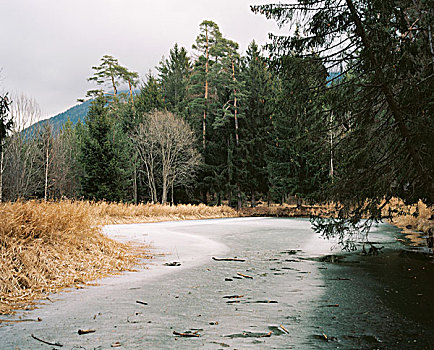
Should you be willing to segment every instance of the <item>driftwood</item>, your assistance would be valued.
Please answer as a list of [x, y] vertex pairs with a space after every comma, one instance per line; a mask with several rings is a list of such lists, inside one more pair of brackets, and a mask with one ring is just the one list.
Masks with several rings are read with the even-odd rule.
[[244, 297], [244, 295], [231, 295], [227, 296], [222, 297], [228, 299], [233, 299], [240, 298]]
[[0, 319], [0, 323], [13, 323], [30, 322], [40, 322], [43, 320], [39, 317], [36, 319], [28, 319], [8, 320], [7, 319], [5, 320]]
[[63, 345], [57, 342], [56, 343], [52, 343], [41, 339], [32, 334], [31, 333], [31, 337], [36, 340], [48, 345], [52, 346], [63, 347]]
[[281, 323], [280, 327], [282, 330], [288, 334], [289, 334], [289, 332]]
[[198, 334], [198, 331], [192, 332], [193, 333], [187, 332], [185, 332], [185, 333], [173, 331], [173, 333], [175, 336], [188, 337], [200, 337], [200, 334]]
[[148, 305], [148, 303], [138, 300], [137, 299], [136, 303], [144, 305]]
[[245, 259], [233, 258], [220, 258], [212, 257], [213, 260], [218, 261], [230, 261], [245, 262]]
[[79, 336], [80, 335], [86, 334], [93, 333], [96, 331], [93, 329], [84, 329], [86, 330], [79, 329], [78, 332]]
[[269, 333], [259, 336], [262, 337], [271, 337], [271, 336], [273, 332], [271, 331], [267, 332]]
[[241, 276], [245, 278], [253, 279], [253, 277], [245, 274], [243, 274], [239, 272], [237, 272], [237, 275]]
[[163, 264], [166, 266], [181, 266], [181, 263], [179, 262], [173, 261], [175, 262], [169, 262]]

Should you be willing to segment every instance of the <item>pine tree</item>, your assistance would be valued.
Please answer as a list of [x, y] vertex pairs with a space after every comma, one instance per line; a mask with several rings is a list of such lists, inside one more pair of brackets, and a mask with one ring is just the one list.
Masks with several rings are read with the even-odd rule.
[[220, 30], [217, 24], [211, 21], [205, 20], [200, 25], [201, 32], [196, 39], [193, 49], [197, 50], [200, 56], [196, 62], [194, 71], [192, 77], [192, 93], [196, 95], [190, 104], [190, 107], [194, 114], [200, 114], [202, 117], [202, 146], [204, 150], [206, 149], [207, 137], [207, 116], [211, 108], [210, 101], [213, 96], [209, 95], [214, 93], [210, 90], [216, 91], [216, 86], [213, 86], [211, 69], [213, 64], [218, 63], [221, 52], [220, 47], [218, 44], [222, 37]]
[[93, 66], [94, 73], [92, 77], [88, 78], [88, 81], [94, 82], [97, 86], [101, 86], [102, 88], [87, 91], [86, 96], [93, 98], [99, 95], [108, 93], [104, 90], [104, 86], [109, 86], [113, 91], [113, 96], [116, 97], [118, 93], [118, 86], [123, 83], [128, 83], [130, 98], [133, 104], [134, 103], [133, 96], [133, 87], [137, 86], [138, 82], [138, 73], [130, 71], [125, 67], [121, 65], [117, 59], [109, 55], [105, 55], [101, 58], [101, 62], [99, 66]]

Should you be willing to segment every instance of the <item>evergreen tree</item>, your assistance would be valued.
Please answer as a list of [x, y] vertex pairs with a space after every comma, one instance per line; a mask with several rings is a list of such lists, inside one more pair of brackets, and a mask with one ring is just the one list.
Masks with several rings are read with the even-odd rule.
[[311, 66], [320, 64], [316, 61], [289, 56], [281, 57], [276, 69], [279, 73], [279, 88], [276, 102], [277, 108], [273, 119], [274, 139], [270, 144], [268, 162], [268, 166], [273, 192], [277, 199], [281, 199], [289, 195], [296, 196], [300, 199], [314, 200], [319, 198], [318, 193], [323, 183], [327, 182], [328, 169], [326, 141], [327, 137], [326, 123], [323, 119], [323, 103], [310, 89], [310, 82], [323, 80], [324, 87], [327, 75], [324, 67], [322, 71]]
[[84, 197], [89, 199], [115, 201], [128, 200], [128, 191], [130, 179], [129, 173], [130, 167], [127, 140], [119, 125], [110, 118], [106, 100], [103, 96], [98, 96], [92, 104], [86, 117], [86, 124], [81, 146], [81, 153], [80, 158], [83, 169], [83, 174], [81, 178], [81, 184]]
[[204, 150], [206, 149], [207, 135], [207, 115], [212, 107], [210, 103], [216, 92], [216, 87], [213, 83], [213, 76], [211, 69], [212, 65], [217, 64], [221, 55], [221, 50], [218, 44], [222, 37], [220, 30], [217, 24], [211, 21], [205, 20], [200, 25], [200, 33], [197, 38], [193, 48], [199, 52], [199, 57], [195, 64], [194, 71], [192, 77], [192, 92], [195, 98], [190, 102], [190, 107], [193, 113], [201, 116], [202, 120], [202, 146]]
[[269, 69], [266, 61], [261, 55], [257, 45], [254, 41], [248, 47], [247, 54], [244, 60], [242, 71], [242, 79], [245, 83], [245, 98], [242, 106], [245, 116], [240, 131], [240, 136], [241, 150], [239, 159], [240, 163], [239, 168], [243, 170], [240, 180], [242, 191], [250, 194], [252, 206], [255, 206], [255, 194], [268, 195], [269, 189], [269, 177], [267, 169], [266, 156], [267, 147], [272, 143], [272, 121], [275, 99], [276, 81]]
[[154, 110], [159, 110], [164, 109], [164, 105], [165, 106], [160, 84], [155, 77], [154, 78], [150, 72], [146, 77], [146, 80], [141, 88], [140, 93], [136, 99], [136, 114], [138, 118], [138, 122], [142, 122], [141, 117], [150, 112]]
[[88, 78], [88, 81], [92, 81], [98, 86], [103, 86], [99, 89], [90, 90], [86, 93], [86, 97], [94, 97], [106, 93], [104, 90], [104, 86], [108, 86], [113, 89], [113, 96], [116, 97], [118, 92], [119, 85], [123, 83], [128, 83], [131, 101], [133, 102], [133, 87], [137, 86], [138, 80], [138, 73], [130, 71], [127, 68], [120, 65], [117, 59], [109, 55], [105, 55], [101, 58], [101, 62], [99, 66], [93, 66], [94, 73], [92, 77]]
[[180, 49], [176, 43], [174, 47], [170, 51], [168, 60], [163, 58], [157, 68], [159, 72], [159, 78], [162, 94], [166, 108], [171, 111], [180, 115], [186, 115], [187, 102], [188, 85], [192, 68], [189, 57], [187, 55], [187, 51], [182, 46]]
[[[333, 180], [323, 193], [327, 199], [340, 202], [339, 219], [351, 218], [351, 224], [355, 231], [359, 230], [358, 223], [363, 216], [378, 219], [382, 217], [381, 204], [396, 195], [409, 203], [415, 203], [420, 199], [429, 205], [434, 204], [434, 160], [432, 156], [434, 152], [434, 107], [433, 103], [434, 79], [434, 54], [431, 29], [433, 17], [432, 2], [407, 0], [387, 1], [372, 1], [346, 0], [342, 2], [330, 0], [316, 1], [300, 0], [293, 4], [253, 6], [253, 10], [275, 19], [282, 25], [289, 23], [301, 29], [296, 35], [289, 37], [275, 37], [269, 48], [276, 57], [296, 51], [303, 57], [320, 61], [330, 71], [339, 70], [326, 89], [311, 81], [311, 90], [327, 97], [329, 112], [328, 116], [335, 140], [333, 149], [337, 162]], [[349, 226], [336, 223], [329, 224], [320, 222], [318, 228], [327, 235], [338, 234], [342, 238]]]

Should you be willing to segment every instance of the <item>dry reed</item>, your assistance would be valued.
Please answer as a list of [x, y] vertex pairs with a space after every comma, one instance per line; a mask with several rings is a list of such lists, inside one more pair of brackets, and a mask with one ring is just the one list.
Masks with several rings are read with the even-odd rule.
[[396, 226], [404, 230], [404, 232], [417, 231], [427, 233], [434, 231], [434, 208], [427, 205], [420, 201], [415, 205], [406, 205], [401, 199], [393, 198], [390, 202], [390, 204], [384, 208], [384, 213], [392, 212], [390, 222]]
[[136, 205], [132, 204], [99, 202], [94, 203], [90, 202], [84, 202], [88, 209], [100, 224], [138, 223], [142, 223], [168, 221], [181, 220], [204, 219], [231, 217], [238, 216], [237, 212], [233, 209], [227, 206], [221, 206], [213, 207], [202, 204], [196, 205], [179, 205], [173, 206], [157, 204], [140, 204]]
[[65, 201], [58, 203], [53, 203], [34, 201], [9, 203], [0, 204], [0, 253], [1, 257], [0, 272], [0, 313], [8, 313], [13, 309], [26, 306], [33, 300], [42, 298], [48, 293], [55, 292], [63, 288], [75, 286], [117, 272], [130, 269], [139, 262], [139, 257], [145, 257], [145, 250], [116, 242], [104, 236], [88, 209], [88, 205], [80, 202]]
[[108, 238], [102, 234], [101, 225], [107, 224], [151, 222], [178, 220], [231, 217], [237, 216], [236, 211], [228, 207], [210, 207], [203, 205], [182, 205], [172, 206], [145, 204], [135, 205], [118, 203], [71, 201], [52, 202], [31, 201], [0, 204], [0, 253], [1, 257], [0, 274], [0, 314], [9, 313], [14, 309], [27, 306], [34, 300], [43, 298], [47, 294], [67, 287], [71, 287], [115, 273], [130, 269], [145, 257], [150, 258], [144, 246], [122, 244]]

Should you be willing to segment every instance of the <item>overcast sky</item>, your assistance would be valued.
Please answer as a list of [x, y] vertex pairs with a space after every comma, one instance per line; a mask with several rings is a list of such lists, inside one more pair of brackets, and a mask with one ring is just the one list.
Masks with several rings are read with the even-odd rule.
[[147, 72], [158, 64], [163, 55], [167, 56], [170, 49], [177, 43], [192, 53], [191, 46], [199, 32], [199, 24], [205, 19], [213, 20], [218, 24], [223, 35], [239, 43], [243, 53], [254, 38], [260, 45], [268, 41], [268, 32], [277, 32], [277, 25], [272, 21], [266, 20], [264, 16], [252, 14], [249, 5], [273, 2], [260, 0], [53, 0], [0, 0], [0, 70], [0, 91], [8, 91], [22, 93], [37, 100], [45, 117], [52, 116], [76, 104], [76, 99], [81, 98], [92, 85], [86, 79], [92, 75], [92, 65], [98, 65], [103, 54], [110, 54], [117, 58], [120, 63], [144, 77]]

